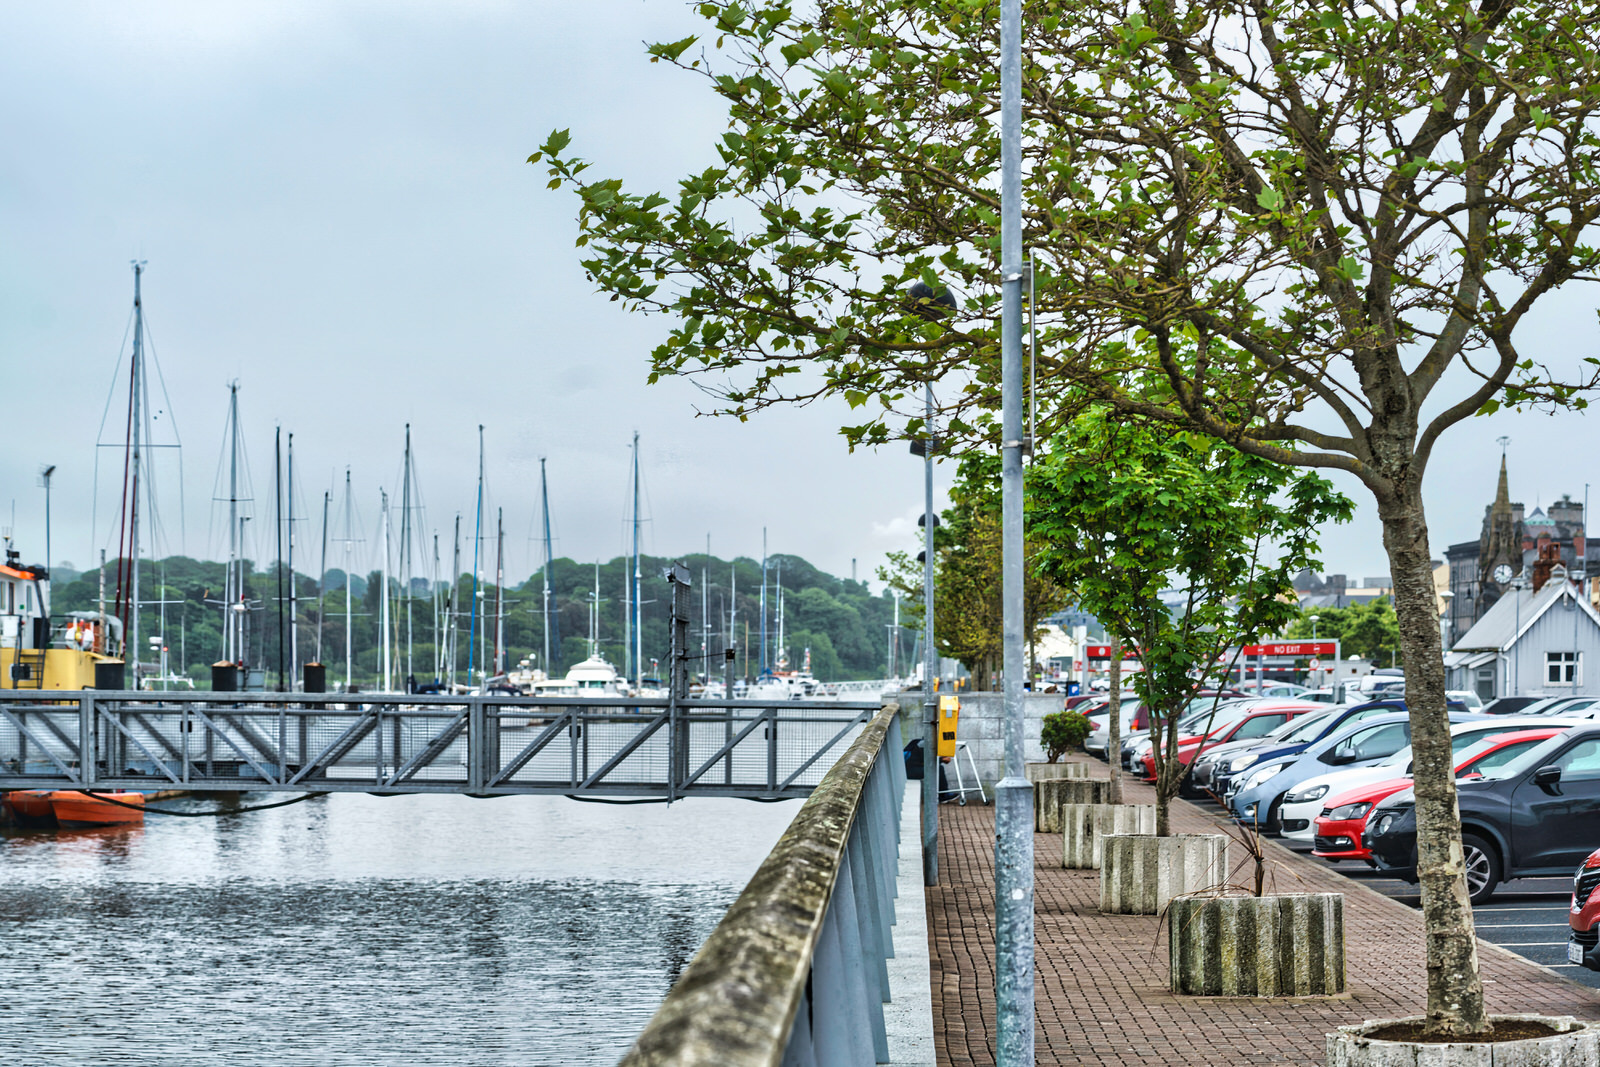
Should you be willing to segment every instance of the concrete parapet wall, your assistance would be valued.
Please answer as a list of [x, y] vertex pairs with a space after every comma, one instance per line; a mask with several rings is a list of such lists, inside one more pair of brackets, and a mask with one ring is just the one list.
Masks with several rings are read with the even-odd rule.
[[1223, 886], [1227, 873], [1227, 838], [1221, 835], [1195, 834], [1164, 837], [1114, 834], [1103, 837], [1100, 911], [1123, 914], [1159, 914], [1177, 897]]
[[1035, 832], [1058, 833], [1062, 832], [1061, 809], [1063, 804], [1103, 804], [1107, 802], [1110, 784], [1109, 779], [1078, 778], [1074, 779], [1045, 779], [1033, 785]]
[[1059, 819], [1063, 835], [1063, 868], [1100, 869], [1104, 838], [1111, 834], [1134, 835], [1154, 835], [1156, 826], [1156, 810], [1154, 805], [1118, 805], [1099, 803], [1084, 804], [1064, 803], [1059, 806]]
[[[974, 760], [980, 780], [989, 788], [1004, 777], [1004, 736], [1001, 692], [961, 693], [961, 710], [957, 733], [959, 741], [966, 742]], [[1040, 742], [1043, 716], [1062, 710], [1066, 697], [1062, 694], [1025, 694], [1024, 699], [1024, 762], [1044, 763], [1047, 757]]]
[[1425, 1044], [1370, 1039], [1366, 1033], [1394, 1023], [1421, 1022], [1422, 1016], [1370, 1021], [1354, 1026], [1344, 1026], [1326, 1036], [1326, 1064], [1330, 1067], [1595, 1067], [1600, 1064], [1600, 1027], [1569, 1016], [1549, 1016], [1534, 1014], [1490, 1015], [1490, 1021], [1535, 1021], [1545, 1023], [1560, 1031], [1552, 1036], [1499, 1043], [1474, 1043], [1467, 1041], [1444, 1044]]
[[1334, 995], [1346, 990], [1343, 894], [1325, 893], [1254, 897], [1183, 897], [1173, 900], [1168, 911], [1171, 990], [1175, 993], [1208, 996], [1301, 996]]

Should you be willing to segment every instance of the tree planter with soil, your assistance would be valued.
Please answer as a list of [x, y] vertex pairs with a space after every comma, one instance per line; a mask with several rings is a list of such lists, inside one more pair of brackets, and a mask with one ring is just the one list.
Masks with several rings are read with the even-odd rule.
[[1034, 788], [1035, 832], [1061, 833], [1061, 808], [1063, 804], [1107, 804], [1112, 783], [1105, 779], [1048, 779], [1037, 782]]
[[1346, 990], [1343, 894], [1292, 894], [1268, 896], [1193, 896], [1174, 899], [1168, 911], [1171, 990], [1175, 993], [1202, 996], [1304, 996], [1335, 995]]
[[1546, 1016], [1534, 1014], [1489, 1015], [1490, 1031], [1467, 1039], [1450, 1039], [1446, 1035], [1424, 1035], [1425, 1016], [1369, 1021], [1356, 1026], [1345, 1026], [1327, 1036], [1325, 1063], [1330, 1067], [1456, 1067], [1594, 1067], [1600, 1063], [1600, 1028], [1568, 1016]]
[[1175, 898], [1223, 887], [1228, 871], [1228, 839], [1223, 835], [1190, 834], [1164, 837], [1114, 834], [1103, 837], [1100, 912], [1127, 914], [1160, 914]]
[[1110, 835], [1154, 835], [1156, 822], [1155, 805], [1087, 804], [1062, 804], [1058, 810], [1063, 836], [1063, 867], [1071, 869], [1100, 869], [1104, 839]]

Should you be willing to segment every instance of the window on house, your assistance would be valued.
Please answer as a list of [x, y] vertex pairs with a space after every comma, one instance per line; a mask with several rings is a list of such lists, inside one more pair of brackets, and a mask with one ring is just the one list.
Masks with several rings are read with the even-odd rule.
[[1545, 652], [1546, 670], [1546, 685], [1575, 685], [1581, 683], [1579, 668], [1580, 664], [1579, 653], [1573, 652]]

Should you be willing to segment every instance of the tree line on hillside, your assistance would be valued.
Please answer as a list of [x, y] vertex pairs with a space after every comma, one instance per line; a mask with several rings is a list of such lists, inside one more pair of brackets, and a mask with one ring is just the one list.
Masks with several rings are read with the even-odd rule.
[[[518, 585], [501, 588], [480, 580], [476, 626], [472, 617], [473, 579], [470, 573], [434, 591], [426, 580], [414, 580], [408, 597], [398, 578], [389, 577], [390, 651], [397, 682], [410, 673], [423, 682], [449, 670], [437, 649], [450, 647], [446, 628], [455, 612], [454, 666], [459, 679], [496, 660], [496, 605], [500, 612], [501, 663], [511, 670], [524, 660], [544, 668], [543, 569]], [[767, 662], [775, 666], [780, 660], [778, 586], [783, 588], [783, 647], [789, 665], [798, 669], [808, 656], [815, 676], [826, 681], [883, 677], [895, 614], [893, 592], [875, 595], [861, 582], [830, 576], [796, 555], [768, 557]], [[713, 675], [720, 676], [722, 650], [734, 646], [736, 674], [750, 677], [761, 672], [761, 564], [745, 557], [730, 561], [698, 554], [675, 558], [641, 556], [641, 640], [645, 673], [667, 658], [669, 589], [663, 569], [672, 562], [686, 563], [691, 575], [691, 650], [708, 640]], [[172, 670], [204, 684], [223, 652], [225, 564], [175, 556], [141, 563], [140, 641], [162, 636]], [[330, 568], [320, 590], [315, 577], [294, 573], [294, 614], [301, 663], [317, 659], [318, 638], [330, 685], [344, 681], [348, 605], [352, 682], [370, 686], [382, 676], [382, 574], [360, 576], [347, 573]], [[551, 568], [553, 676], [590, 656], [592, 639], [603, 657], [621, 668], [632, 659], [624, 640], [631, 559], [620, 557], [596, 564], [557, 558]], [[289, 660], [289, 574], [283, 576], [283, 638], [280, 642], [278, 565], [259, 570], [248, 560], [243, 564], [246, 611], [246, 666], [264, 668], [275, 687], [281, 646]], [[53, 589], [53, 614], [99, 610], [100, 571], [90, 569]], [[105, 564], [107, 612], [115, 611], [117, 561]], [[901, 627], [899, 663], [911, 662], [915, 632]], [[590, 633], [598, 581], [598, 633]], [[141, 661], [155, 660], [146, 643]]]

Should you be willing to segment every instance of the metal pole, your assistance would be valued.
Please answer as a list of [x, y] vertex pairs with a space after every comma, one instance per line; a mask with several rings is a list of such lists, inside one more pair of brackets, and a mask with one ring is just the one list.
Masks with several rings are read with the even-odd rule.
[[934, 615], [934, 553], [933, 454], [935, 450], [933, 435], [933, 404], [931, 382], [925, 385], [925, 418], [924, 485], [925, 490], [924, 531], [924, 660], [923, 709], [924, 713], [922, 807], [923, 864], [925, 886], [938, 885], [938, 812], [939, 790], [938, 730], [939, 726], [937, 685], [938, 663], [933, 629]]
[[1021, 0], [1001, 0], [1001, 118], [1002, 122], [1001, 225], [1002, 316], [1001, 321], [1002, 390], [1003, 650], [1005, 777], [996, 787], [996, 921], [997, 1067], [1030, 1067], [1034, 1062], [1034, 956], [1032, 787], [1025, 777], [1023, 740], [1024, 732], [1023, 418], [1021, 321], [1023, 268], [1021, 208]]

